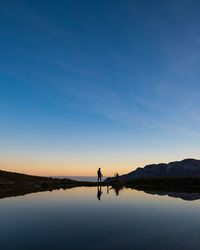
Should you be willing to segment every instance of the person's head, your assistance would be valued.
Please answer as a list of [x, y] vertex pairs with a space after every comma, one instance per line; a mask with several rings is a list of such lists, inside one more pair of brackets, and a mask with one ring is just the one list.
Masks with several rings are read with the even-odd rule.
[[101, 170], [101, 168], [98, 169]]

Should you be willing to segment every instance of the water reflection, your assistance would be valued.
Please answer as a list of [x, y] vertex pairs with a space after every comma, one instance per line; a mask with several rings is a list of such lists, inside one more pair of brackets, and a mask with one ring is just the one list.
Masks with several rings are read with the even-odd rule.
[[[199, 199], [200, 193], [174, 192], [166, 192], [134, 189], [99, 185], [98, 187], [80, 187], [63, 190], [54, 190], [51, 192], [42, 192], [14, 198], [0, 199], [0, 220], [1, 250], [8, 250], [18, 249], [23, 250], [48, 249], [93, 250], [110, 249], [121, 250], [138, 249], [142, 250], [151, 249], [158, 250], [179, 249], [186, 250], [190, 249], [195, 250], [199, 249], [200, 240], [199, 236], [200, 224], [200, 201], [192, 201], [191, 197]], [[183, 199], [187, 198], [191, 202], [184, 202]], [[178, 197], [182, 199], [174, 199], [170, 197]], [[96, 244], [98, 239], [100, 239], [100, 243]], [[167, 194], [171, 196], [162, 196]], [[26, 194], [21, 192], [20, 195]]]
[[[169, 191], [153, 189], [153, 190], [146, 187], [145, 188], [140, 187], [140, 188], [133, 187], [127, 189], [132, 190], [138, 190], [150, 195], [167, 196], [174, 198], [179, 198], [186, 201], [190, 201], [199, 200], [200, 198], [200, 191], [188, 190], [177, 190], [179, 191], [173, 190], [169, 190]], [[11, 197], [23, 196], [32, 193], [36, 193], [48, 191], [53, 191], [52, 189], [42, 190], [44, 189], [41, 189], [37, 190], [0, 190], [0, 199]], [[103, 189], [101, 184], [100, 183], [97, 187], [97, 195], [96, 195], [98, 200], [101, 201], [103, 196], [107, 194], [108, 196], [111, 190], [112, 191], [113, 191], [116, 196], [119, 196], [122, 189], [126, 189], [125, 187], [118, 185], [111, 186], [107, 185], [105, 194], [103, 194]], [[69, 187], [64, 189], [73, 189], [76, 187]]]
[[[111, 186], [107, 185], [107, 194], [109, 194], [109, 191], [112, 190], [113, 190], [116, 196], [119, 196], [119, 191], [124, 188], [121, 186]], [[101, 185], [97, 185], [97, 198], [100, 202], [101, 198], [101, 197], [103, 193], [102, 189], [102, 185], [100, 184]]]
[[[166, 192], [168, 191], [151, 190], [153, 191], [146, 189], [142, 188], [132, 188], [132, 190], [135, 190], [142, 191], [147, 194], [151, 195], [168, 196], [174, 198], [179, 198], [186, 201], [190, 201], [199, 200], [200, 198], [200, 192], [193, 192], [189, 191], [187, 192], [183, 190], [182, 192], [170, 191]], [[108, 184], [107, 189], [107, 194], [109, 194], [109, 190], [113, 190], [116, 196], [119, 196], [120, 192], [120, 190], [124, 189], [124, 187], [119, 185], [115, 185], [110, 187]], [[101, 197], [103, 193], [101, 185], [100, 188], [98, 185], [97, 190], [97, 196], [98, 200], [101, 200]]]
[[166, 196], [168, 196], [174, 198], [178, 198], [182, 199], [186, 201], [190, 201], [199, 200], [200, 198], [200, 193], [186, 193], [184, 192], [180, 193], [170, 192], [166, 192], [150, 191], [152, 192], [148, 191], [144, 191], [145, 193], [153, 195]]
[[107, 194], [109, 194], [109, 185], [107, 185]]
[[102, 187], [103, 186], [99, 185], [97, 187], [97, 197], [100, 202], [101, 199], [101, 195], [103, 194]]
[[114, 191], [117, 197], [118, 196], [119, 196], [120, 189], [121, 190], [124, 188], [121, 186], [113, 186], [112, 188]]

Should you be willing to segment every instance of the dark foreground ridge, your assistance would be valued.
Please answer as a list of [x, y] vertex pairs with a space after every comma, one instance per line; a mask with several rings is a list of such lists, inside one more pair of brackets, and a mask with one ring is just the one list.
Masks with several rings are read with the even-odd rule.
[[4, 171], [0, 170], [0, 191], [5, 190], [22, 190], [26, 192], [26, 191], [33, 190], [37, 191], [58, 189], [59, 188], [67, 188], [79, 186], [97, 186], [97, 182], [87, 182], [77, 181], [70, 179], [65, 179], [67, 178], [62, 179], [49, 177], [42, 177], [23, 174], [11, 172]]
[[[154, 164], [148, 165], [143, 168], [138, 168], [134, 171], [130, 172], [130, 173], [119, 176], [119, 180], [124, 181], [129, 181], [134, 179], [147, 178], [186, 178], [190, 177], [191, 178], [195, 178], [199, 177], [200, 179], [200, 160], [192, 159], [184, 159], [186, 160], [171, 162], [167, 164], [166, 163]], [[110, 178], [110, 177], [105, 180], [105, 182], [110, 182], [114, 180], [114, 178]]]

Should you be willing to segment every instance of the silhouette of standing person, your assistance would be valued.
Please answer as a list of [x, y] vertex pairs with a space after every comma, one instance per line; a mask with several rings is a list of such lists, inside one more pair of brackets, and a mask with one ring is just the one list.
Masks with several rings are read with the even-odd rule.
[[101, 184], [101, 179], [103, 176], [101, 172], [101, 168], [99, 168], [97, 172], [98, 179], [97, 177], [97, 182], [100, 182]]
[[115, 175], [115, 179], [118, 183], [119, 181], [119, 174], [117, 172]]
[[97, 197], [99, 201], [101, 200], [101, 196], [103, 192], [102, 193], [101, 186], [97, 186]]

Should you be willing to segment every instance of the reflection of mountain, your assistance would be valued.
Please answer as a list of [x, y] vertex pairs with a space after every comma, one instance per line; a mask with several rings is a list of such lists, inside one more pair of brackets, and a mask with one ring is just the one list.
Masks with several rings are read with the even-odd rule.
[[[129, 180], [143, 178], [156, 178], [177, 177], [200, 177], [200, 160], [190, 159], [186, 159], [182, 161], [179, 161], [171, 162], [167, 164], [163, 163], [157, 164], [148, 165], [143, 168], [137, 168], [136, 170], [124, 175], [119, 176], [120, 180], [128, 181]], [[108, 182], [113, 180], [113, 178], [108, 178], [104, 181], [108, 181]]]
[[163, 196], [167, 196], [175, 198], [179, 198], [184, 200], [187, 201], [192, 201], [200, 199], [200, 191], [199, 193], [197, 192], [190, 192], [184, 191], [180, 192], [179, 190], [179, 192], [173, 191], [165, 191], [153, 190], [149, 190], [146, 188], [133, 188], [137, 190], [143, 191], [148, 194], [155, 195]]
[[[192, 201], [200, 199], [200, 191], [199, 193], [195, 192], [180, 191], [176, 192], [177, 191], [166, 191], [152, 190], [145, 188], [146, 189], [139, 187], [141, 188], [135, 188], [135, 187], [131, 189], [133, 189], [145, 192], [146, 193], [151, 195], [170, 196], [168, 197], [178, 198], [182, 199], [186, 201]], [[42, 189], [16, 190], [12, 190], [6, 189], [8, 190], [0, 190], [0, 199], [11, 197], [22, 196], [27, 195], [25, 194], [35, 193], [47, 191], [53, 191], [53, 189]], [[101, 197], [102, 193], [103, 193], [99, 187], [97, 185], [97, 197], [100, 201]], [[124, 188], [112, 187], [110, 188], [113, 189], [117, 197], [119, 195], [119, 191]], [[75, 187], [68, 187], [65, 189], [70, 189]], [[109, 186], [107, 188], [109, 191]]]

